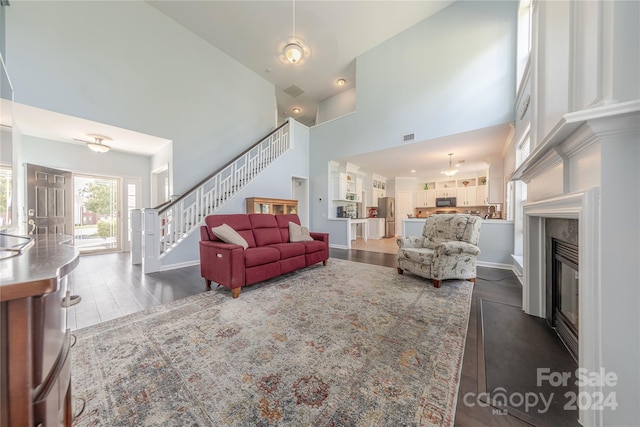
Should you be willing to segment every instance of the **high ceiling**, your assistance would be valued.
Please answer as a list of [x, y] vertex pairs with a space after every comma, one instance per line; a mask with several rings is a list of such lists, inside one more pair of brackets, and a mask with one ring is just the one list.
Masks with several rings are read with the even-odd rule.
[[[315, 125], [316, 110], [319, 102], [356, 85], [355, 58], [372, 48], [450, 5], [454, 1], [306, 1], [211, 1], [163, 0], [147, 2], [172, 19], [177, 22], [275, 85], [280, 121], [289, 116], [308, 126]], [[305, 57], [300, 63], [293, 65], [285, 61], [282, 54], [283, 47], [293, 37], [293, 13], [295, 5], [295, 37], [302, 42], [306, 52]], [[345, 79], [347, 83], [341, 87], [336, 84], [339, 78]], [[298, 92], [297, 87], [304, 92], [296, 97], [289, 94]], [[300, 108], [300, 113], [294, 113], [293, 108]], [[285, 91], [293, 86], [294, 91]]]
[[[454, 1], [315, 1], [299, 0], [295, 1], [296, 37], [304, 43], [308, 56], [298, 65], [287, 64], [280, 55], [282, 46], [292, 37], [293, 1], [234, 1], [148, 0], [149, 4], [275, 85], [280, 122], [289, 116], [309, 126], [314, 126], [318, 102], [356, 86], [355, 58], [372, 48], [450, 5]], [[464, 160], [460, 173], [484, 169], [487, 157], [500, 155], [511, 126], [507, 124], [424, 142], [417, 142], [390, 149], [337, 160], [355, 163], [364, 169], [390, 177], [409, 176], [426, 177], [447, 167], [449, 152], [454, 152], [454, 161]], [[82, 144], [74, 139], [89, 133], [110, 135], [113, 150], [148, 156], [156, 153], [171, 141], [22, 105], [15, 105], [14, 116], [38, 118], [22, 122], [22, 133], [47, 139]], [[302, 89], [303, 93], [297, 96], [291, 96], [291, 86]], [[347, 85], [340, 87], [336, 84], [338, 78], [346, 79]], [[292, 112], [294, 107], [302, 109], [298, 115]]]

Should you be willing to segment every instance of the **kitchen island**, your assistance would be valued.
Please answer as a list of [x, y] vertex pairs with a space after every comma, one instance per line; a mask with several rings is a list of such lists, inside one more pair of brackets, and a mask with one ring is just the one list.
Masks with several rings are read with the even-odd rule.
[[[478, 246], [481, 251], [477, 259], [480, 266], [511, 269], [513, 261], [511, 255], [514, 251], [514, 222], [502, 219], [483, 219]], [[426, 218], [412, 218], [403, 220], [403, 236], [415, 236], [422, 235], [422, 232]]]
[[[2, 425], [9, 425], [13, 427], [41, 425], [71, 425], [71, 334], [67, 327], [67, 315], [64, 303], [69, 301], [70, 293], [68, 289], [67, 276], [77, 265], [79, 261], [77, 248], [64, 244], [70, 240], [71, 236], [45, 235], [30, 237], [2, 235], [3, 254], [10, 254], [0, 259], [0, 299], [2, 318], [0, 325], [1, 333], [0, 394], [2, 398], [0, 410]], [[19, 246], [10, 240], [24, 239], [26, 244]]]

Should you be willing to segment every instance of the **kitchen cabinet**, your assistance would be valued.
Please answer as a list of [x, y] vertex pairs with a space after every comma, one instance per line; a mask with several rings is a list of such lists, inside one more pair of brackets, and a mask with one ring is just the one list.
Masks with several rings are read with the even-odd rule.
[[457, 198], [456, 202], [458, 207], [463, 206], [475, 206], [478, 204], [477, 199], [477, 187], [465, 187], [457, 188], [456, 193], [456, 198]]
[[368, 230], [369, 231], [368, 238], [371, 239], [380, 239], [384, 237], [385, 233], [385, 218], [368, 218], [369, 225]]
[[356, 200], [359, 204], [363, 201], [362, 198], [363, 184], [363, 180], [359, 178], [356, 178], [356, 184], [355, 186]]
[[246, 212], [249, 213], [278, 214], [298, 214], [298, 200], [280, 199], [271, 198], [251, 197], [246, 199]]
[[429, 190], [418, 190], [416, 194], [416, 202], [415, 207], [435, 207], [436, 205], [435, 201], [436, 197], [436, 190], [431, 189]]
[[381, 198], [386, 197], [386, 177], [376, 174], [372, 174], [372, 188], [371, 195], [370, 206], [378, 206], [378, 199]]
[[351, 177], [345, 173], [339, 173], [338, 176], [332, 178], [332, 187], [333, 200], [344, 201], [356, 201], [357, 196], [356, 189], [357, 184], [356, 179]]
[[439, 198], [452, 197], [456, 197], [457, 193], [456, 192], [456, 188], [445, 188], [441, 189], [437, 189], [436, 192], [436, 197]]
[[489, 204], [487, 191], [487, 185], [479, 185], [476, 189], [476, 194], [477, 204], [480, 205], [487, 205]]
[[504, 180], [503, 163], [503, 159], [499, 157], [489, 158], [489, 165], [487, 197], [488, 204], [500, 204], [504, 203], [504, 189], [505, 185]]

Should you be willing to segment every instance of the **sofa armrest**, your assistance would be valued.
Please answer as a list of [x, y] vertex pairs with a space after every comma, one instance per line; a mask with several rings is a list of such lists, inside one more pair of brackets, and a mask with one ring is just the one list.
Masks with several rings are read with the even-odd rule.
[[463, 253], [477, 256], [480, 252], [479, 248], [471, 243], [459, 241], [448, 241], [446, 242], [442, 242], [437, 244], [434, 250], [436, 256], [446, 255], [450, 255]]
[[314, 232], [310, 232], [309, 235], [315, 240], [322, 241], [326, 243], [328, 246], [329, 239], [329, 235], [328, 233]]
[[210, 237], [209, 235], [208, 228], [206, 225], [202, 225], [201, 227], [200, 225], [200, 240], [203, 241], [210, 241]]
[[316, 232], [309, 232], [310, 236], [315, 240], [323, 242], [325, 246], [325, 249], [328, 254], [329, 248], [329, 235], [328, 233]]
[[244, 250], [243, 246], [214, 241], [199, 241], [200, 257], [200, 265], [202, 277], [231, 289], [243, 286], [245, 282], [245, 273]]
[[397, 237], [396, 241], [399, 248], [421, 248], [425, 246], [423, 246], [424, 240], [424, 236], [405, 236], [403, 237]]

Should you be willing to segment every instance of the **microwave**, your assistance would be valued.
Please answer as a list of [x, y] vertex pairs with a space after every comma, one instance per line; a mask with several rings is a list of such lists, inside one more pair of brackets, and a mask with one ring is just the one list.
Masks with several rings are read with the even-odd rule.
[[456, 198], [454, 197], [448, 197], [444, 198], [436, 198], [436, 207], [456, 207]]

